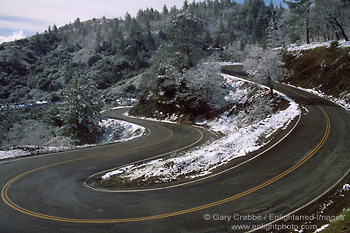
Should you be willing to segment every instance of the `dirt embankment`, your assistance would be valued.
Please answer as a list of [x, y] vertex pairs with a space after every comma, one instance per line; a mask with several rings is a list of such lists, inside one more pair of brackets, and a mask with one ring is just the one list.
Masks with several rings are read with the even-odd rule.
[[335, 97], [343, 97], [350, 94], [350, 48], [332, 47], [321, 47], [310, 50], [285, 53], [283, 57], [287, 71], [286, 77], [284, 81], [293, 85], [305, 88], [315, 88], [328, 95], [331, 95]]

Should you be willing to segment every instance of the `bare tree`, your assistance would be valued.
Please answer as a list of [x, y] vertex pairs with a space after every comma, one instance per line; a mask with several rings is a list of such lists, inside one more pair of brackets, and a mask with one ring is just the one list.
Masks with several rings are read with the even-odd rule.
[[336, 36], [339, 41], [340, 38], [339, 33], [346, 41], [350, 41], [346, 33], [344, 26], [348, 24], [349, 22], [350, 6], [349, 2], [341, 0], [319, 0], [315, 2], [314, 12], [315, 22], [326, 24], [329, 23], [333, 30]]
[[245, 70], [248, 74], [255, 82], [268, 86], [270, 89], [271, 98], [275, 97], [274, 96], [273, 92], [274, 86], [273, 88], [274, 81], [278, 80], [282, 75], [283, 71], [281, 57], [278, 50], [269, 49], [265, 49], [258, 46], [253, 45], [245, 49], [248, 50], [246, 58], [243, 63]]

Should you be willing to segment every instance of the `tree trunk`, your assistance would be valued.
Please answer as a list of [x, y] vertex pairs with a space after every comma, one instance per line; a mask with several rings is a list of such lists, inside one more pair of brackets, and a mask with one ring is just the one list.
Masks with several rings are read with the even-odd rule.
[[310, 44], [310, 27], [309, 29], [310, 25], [309, 21], [310, 9], [310, 2], [309, 2], [307, 7], [306, 20], [306, 32], [307, 44]]
[[335, 23], [339, 28], [343, 36], [346, 41], [349, 41], [349, 39], [346, 34], [340, 23], [338, 22], [337, 18], [333, 17], [332, 17]]
[[306, 34], [307, 44], [310, 44], [310, 36], [309, 23], [309, 19], [307, 15], [306, 22]]
[[274, 90], [273, 92], [274, 89], [272, 84], [270, 87], [270, 91], [271, 99], [275, 98], [274, 97]]
[[271, 98], [272, 100], [274, 98], [274, 94], [273, 89], [274, 91], [273, 82], [273, 81], [269, 73], [268, 71], [268, 73], [267, 80], [269, 88], [270, 88], [270, 92]]
[[338, 41], [340, 40], [339, 36], [335, 27], [333, 23], [334, 22], [329, 21], [329, 22], [334, 30], [334, 32], [336, 36]]

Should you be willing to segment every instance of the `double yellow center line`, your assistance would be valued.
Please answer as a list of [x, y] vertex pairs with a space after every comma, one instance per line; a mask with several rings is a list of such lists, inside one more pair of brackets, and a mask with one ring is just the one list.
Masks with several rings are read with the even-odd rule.
[[[296, 164], [280, 174], [273, 178], [257, 186], [243, 192], [218, 201], [195, 207], [174, 212], [166, 213], [157, 215], [141, 217], [118, 219], [80, 219], [59, 217], [50, 215], [43, 214], [31, 211], [20, 206], [11, 201], [8, 195], [8, 191], [11, 185], [16, 181], [31, 173], [50, 167], [58, 165], [95, 157], [99, 156], [93, 156], [86, 158], [82, 158], [66, 161], [45, 166], [34, 169], [15, 177], [7, 183], [3, 188], [1, 193], [1, 197], [5, 204], [18, 211], [25, 214], [38, 218], [56, 221], [74, 223], [91, 223], [95, 224], [110, 223], [118, 223], [133, 222], [151, 220], [159, 219], [191, 213], [209, 208], [227, 203], [257, 191], [279, 180], [292, 172], [298, 168], [315, 155], [325, 143], [329, 135], [330, 131], [330, 120], [328, 115], [324, 109], [320, 105], [316, 104], [317, 106], [322, 112], [326, 120], [326, 130], [321, 141], [318, 144], [310, 153]], [[288, 88], [288, 90], [293, 92], [309, 100], [309, 98]], [[165, 139], [161, 140], [162, 142], [166, 140], [172, 136], [172, 132], [169, 128], [171, 134]]]

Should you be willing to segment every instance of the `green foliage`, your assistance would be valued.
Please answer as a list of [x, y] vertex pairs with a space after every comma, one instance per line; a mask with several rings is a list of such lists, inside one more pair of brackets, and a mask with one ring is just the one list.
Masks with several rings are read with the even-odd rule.
[[[167, 63], [171, 64], [181, 72], [194, 66], [203, 58], [211, 54], [216, 48], [223, 49], [228, 45], [236, 40], [241, 40], [248, 44], [252, 41], [259, 43], [264, 40], [265, 23], [269, 22], [271, 18], [278, 19], [282, 11], [274, 12], [273, 6], [266, 7], [262, 0], [247, 1], [242, 5], [228, 0], [223, 1], [185, 2], [183, 9], [162, 7], [165, 11], [161, 13], [154, 9], [140, 10], [135, 18], [128, 14], [123, 19], [119, 18], [113, 19], [94, 19], [84, 22], [77, 18], [74, 22], [59, 28], [55, 25], [51, 26], [43, 33], [35, 35], [29, 38], [0, 45], [0, 80], [2, 87], [0, 94], [0, 102], [4, 103], [8, 101], [11, 94], [25, 87], [29, 90], [38, 89], [43, 97], [60, 92], [69, 81], [71, 76], [75, 74], [81, 74], [88, 75], [96, 81], [98, 89], [105, 89], [124, 79], [130, 78], [143, 72], [151, 66], [153, 61], [152, 57], [162, 50]], [[12, 94], [10, 101], [29, 101], [29, 93], [21, 94]], [[220, 26], [218, 31], [216, 24]]]
[[[148, 83], [144, 92], [141, 96], [138, 104], [131, 111], [132, 114], [154, 117], [168, 117], [174, 114], [180, 116], [185, 120], [193, 121], [197, 117], [203, 117], [210, 118], [220, 111], [222, 101], [225, 94], [225, 89], [222, 85], [223, 79], [219, 73], [219, 69], [215, 65], [204, 64], [200, 66], [191, 68], [183, 73], [178, 72], [176, 68], [170, 64], [163, 63], [158, 66], [158, 69], [153, 69], [153, 74], [151, 73], [143, 78], [143, 82]], [[152, 86], [155, 82], [157, 87]]]
[[43, 117], [43, 121], [46, 125], [51, 126], [58, 127], [62, 127], [63, 123], [63, 120], [60, 114], [59, 108], [57, 106], [53, 106], [48, 110], [46, 115]]
[[[62, 125], [62, 135], [72, 138], [77, 144], [91, 143], [95, 143], [101, 134], [101, 130], [98, 124], [100, 118], [99, 113], [101, 109], [101, 103], [93, 83], [87, 80], [74, 76], [64, 91], [63, 104], [60, 109]], [[50, 119], [52, 123], [52, 118]]]
[[87, 63], [90, 67], [97, 62], [102, 59], [102, 56], [98, 54], [95, 55], [89, 58], [88, 62]]
[[332, 47], [337, 47], [339, 45], [339, 41], [332, 41], [330, 45]]
[[200, 49], [204, 47], [204, 42], [203, 40], [205, 31], [201, 19], [191, 14], [182, 13], [173, 17], [171, 26], [168, 33], [170, 41], [172, 41], [174, 50], [172, 54], [177, 54], [182, 62], [178, 66], [178, 70], [188, 69], [194, 66], [198, 62], [199, 58], [194, 55], [200, 56]]

